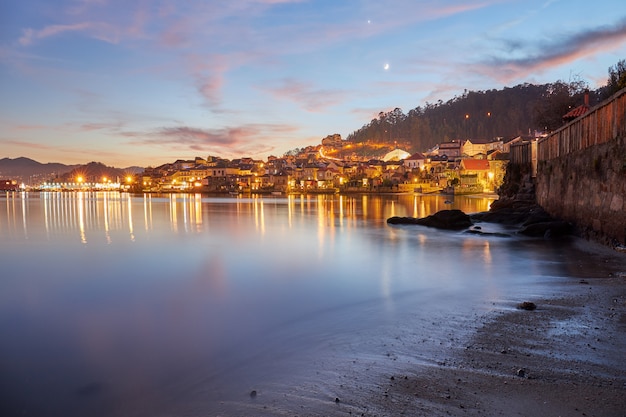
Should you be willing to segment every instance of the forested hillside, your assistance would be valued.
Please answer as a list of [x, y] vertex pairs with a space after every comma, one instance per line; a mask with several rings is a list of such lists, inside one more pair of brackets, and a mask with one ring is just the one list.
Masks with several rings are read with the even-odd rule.
[[[483, 139], [508, 138], [531, 134], [536, 131], [547, 132], [553, 131], [563, 125], [562, 116], [571, 109], [584, 103], [584, 95], [588, 90], [585, 82], [579, 81], [568, 83], [558, 81], [544, 85], [523, 84], [500, 90], [474, 91], [465, 91], [462, 95], [445, 102], [427, 103], [423, 106], [419, 106], [405, 113], [399, 108], [386, 112], [379, 113], [378, 117], [349, 135], [346, 139], [355, 142], [397, 143], [414, 151], [421, 151], [432, 147], [436, 144], [457, 139]], [[626, 64], [624, 60], [609, 69], [609, 78], [606, 86], [594, 91], [589, 91], [589, 104], [593, 106], [624, 86], [626, 79]]]

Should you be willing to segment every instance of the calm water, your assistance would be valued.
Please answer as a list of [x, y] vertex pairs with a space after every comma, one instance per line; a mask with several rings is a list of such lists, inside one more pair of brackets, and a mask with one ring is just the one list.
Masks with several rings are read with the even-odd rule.
[[113, 193], [17, 193], [0, 195], [0, 414], [45, 416], [294, 415], [305, 410], [310, 414], [333, 412], [335, 396], [344, 398], [351, 380], [367, 385], [391, 370], [436, 362], [446, 347], [461, 342], [481, 315], [512, 305], [522, 299], [552, 295], [555, 285], [577, 276], [570, 266], [577, 256], [566, 243], [476, 236], [412, 226], [388, 226], [384, 220], [393, 215], [422, 217], [442, 209], [459, 208], [468, 213], [487, 210], [492, 199], [456, 197], [451, 205], [441, 196], [303, 196], [252, 198], [232, 197], [214, 198], [198, 195], [135, 196]]

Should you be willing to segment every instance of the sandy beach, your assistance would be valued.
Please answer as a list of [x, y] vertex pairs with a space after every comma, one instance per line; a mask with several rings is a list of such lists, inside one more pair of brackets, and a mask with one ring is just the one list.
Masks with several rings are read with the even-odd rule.
[[[353, 356], [348, 363], [340, 366], [320, 363], [314, 381], [324, 374], [327, 384], [298, 382], [289, 387], [261, 389], [243, 408], [250, 413], [242, 415], [285, 416], [519, 416], [566, 417], [573, 416], [626, 417], [626, 256], [604, 247], [578, 239], [574, 247], [586, 255], [579, 265], [572, 265], [571, 281], [564, 286], [555, 286], [553, 294], [532, 299], [504, 300], [487, 313], [478, 312], [469, 319], [457, 316], [432, 322], [431, 336], [423, 342], [400, 337], [385, 341], [380, 340], [375, 354]], [[535, 310], [522, 310], [517, 304], [526, 301], [536, 304]]]
[[615, 272], [600, 277], [596, 271], [581, 269], [577, 272], [581, 279], [572, 282], [572, 291], [565, 297], [555, 293], [553, 298], [530, 300], [538, 307], [532, 311], [520, 309], [514, 304], [489, 317], [486, 322], [479, 326], [466, 345], [451, 349], [449, 358], [435, 365], [407, 369], [407, 373], [391, 375], [380, 387], [380, 394], [361, 415], [384, 416], [400, 415], [415, 416], [584, 416], [626, 417], [626, 256], [581, 240], [578, 244], [606, 268]]

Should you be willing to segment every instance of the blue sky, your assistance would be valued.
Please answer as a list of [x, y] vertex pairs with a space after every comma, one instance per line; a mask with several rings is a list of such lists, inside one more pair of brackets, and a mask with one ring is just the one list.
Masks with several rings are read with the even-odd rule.
[[400, 0], [186, 0], [0, 0], [0, 158], [26, 156], [42, 162], [85, 163], [93, 160], [118, 167], [157, 165], [175, 160], [214, 155], [230, 158], [279, 156], [292, 148], [318, 144], [325, 135], [340, 133], [344, 138], [382, 112], [399, 107], [405, 112], [428, 102], [446, 101], [468, 90], [498, 89], [523, 83], [542, 83], [582, 79], [593, 89], [606, 84], [609, 67], [626, 58], [626, 11], [621, 0], [526, 0], [442, 1]]

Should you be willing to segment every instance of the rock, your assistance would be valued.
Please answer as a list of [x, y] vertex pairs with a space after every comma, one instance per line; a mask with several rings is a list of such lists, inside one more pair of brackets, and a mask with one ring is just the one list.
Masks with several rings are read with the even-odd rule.
[[559, 220], [548, 221], [530, 224], [522, 228], [518, 233], [526, 236], [535, 237], [540, 237], [553, 238], [565, 236], [570, 234], [572, 230], [572, 225], [567, 222]]
[[531, 311], [536, 309], [536, 304], [532, 302], [526, 301], [517, 305], [517, 308], [520, 309]]
[[511, 237], [511, 235], [506, 233], [494, 232], [484, 232], [480, 230], [475, 229], [471, 229], [463, 232], [463, 233], [479, 235], [485, 236], [506, 237]]
[[485, 212], [477, 213], [471, 215], [472, 220], [511, 225], [525, 225], [542, 221], [554, 220], [540, 206], [533, 202], [506, 199], [503, 200], [497, 200], [492, 203], [489, 211]]
[[626, 253], [626, 245], [619, 244], [615, 244], [617, 245], [614, 245], [614, 250], [618, 252], [625, 253]]
[[257, 392], [256, 390], [252, 390], [250, 393], [250, 397], [253, 398], [255, 398], [257, 396]]
[[390, 224], [419, 224], [418, 222], [418, 218], [412, 217], [406, 217], [394, 216], [387, 219], [387, 223]]
[[539, 207], [538, 209], [528, 213], [528, 217], [522, 224], [522, 226], [528, 226], [532, 224], [555, 221], [549, 214]]
[[525, 377], [526, 373], [525, 375], [525, 370], [523, 369], [518, 369], [516, 373], [516, 375], [519, 377], [523, 377], [521, 378]]
[[432, 215], [423, 218], [403, 217], [394, 216], [386, 220], [388, 224], [415, 224], [430, 227], [449, 230], [458, 230], [467, 228], [473, 225], [471, 218], [460, 210], [455, 209], [451, 210], [442, 210]]

